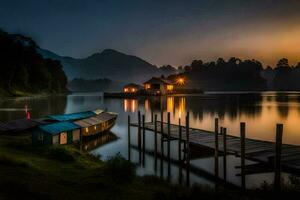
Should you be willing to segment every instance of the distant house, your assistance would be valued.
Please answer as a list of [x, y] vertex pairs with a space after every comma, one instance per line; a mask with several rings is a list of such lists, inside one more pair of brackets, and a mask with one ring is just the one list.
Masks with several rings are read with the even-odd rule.
[[44, 125], [39, 126], [34, 132], [33, 130], [32, 139], [32, 143], [35, 145], [43, 144], [45, 145], [49, 145], [62, 144], [60, 145], [66, 144], [70, 144], [75, 143], [80, 141], [81, 133], [80, 134], [80, 129], [81, 127], [73, 123], [69, 122], [59, 122], [55, 123]]
[[164, 95], [165, 94], [172, 93], [174, 88], [174, 83], [171, 82], [171, 81], [161, 78], [154, 77], [149, 80], [143, 83], [145, 91], [147, 92], [155, 94], [160, 94]]
[[123, 88], [123, 92], [126, 93], [135, 93], [144, 88], [143, 87], [143, 86], [133, 83], [132, 83], [125, 85]]

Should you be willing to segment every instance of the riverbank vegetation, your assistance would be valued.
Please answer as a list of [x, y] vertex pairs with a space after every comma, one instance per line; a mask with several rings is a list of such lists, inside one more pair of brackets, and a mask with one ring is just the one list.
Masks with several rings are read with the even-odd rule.
[[170, 184], [163, 180], [152, 176], [148, 176], [140, 177], [135, 174], [135, 165], [127, 161], [119, 155], [111, 158], [104, 162], [99, 158], [85, 152], [80, 151], [74, 146], [58, 146], [36, 147], [32, 146], [29, 133], [16, 136], [12, 136], [0, 135], [0, 189], [1, 199], [16, 199], [20, 198], [31, 199], [145, 199], [240, 199], [272, 199], [272, 191], [253, 191], [243, 194], [238, 191], [221, 188], [216, 192], [212, 187], [195, 185], [190, 188]]
[[288, 59], [284, 58], [280, 59], [275, 67], [263, 67], [262, 63], [254, 59], [244, 60], [234, 57], [227, 60], [220, 58], [215, 61], [208, 62], [204, 62], [201, 60], [195, 60], [189, 65], [180, 68], [180, 73], [176, 75], [172, 75], [168, 78], [175, 80], [178, 76], [186, 78], [186, 87], [195, 88], [200, 88], [204, 90], [217, 91], [252, 91], [277, 90], [281, 91], [300, 90], [300, 63], [294, 66], [290, 65]]
[[59, 61], [55, 61], [50, 59], [44, 59], [37, 51], [38, 46], [31, 38], [16, 34], [9, 34], [0, 30], [0, 96], [29, 96], [37, 94], [66, 93], [67, 78]]

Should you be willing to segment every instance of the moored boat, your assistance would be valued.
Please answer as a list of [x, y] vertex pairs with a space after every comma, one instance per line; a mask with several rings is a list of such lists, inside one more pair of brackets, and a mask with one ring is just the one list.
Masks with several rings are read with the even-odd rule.
[[82, 136], [83, 137], [93, 136], [110, 130], [114, 125], [116, 121], [118, 114], [101, 110], [94, 111], [90, 111], [75, 113], [59, 115], [53, 115], [49, 116], [44, 120], [49, 123], [42, 125], [38, 126], [34, 132], [33, 130], [33, 135], [32, 139], [34, 144], [70, 144], [75, 143], [82, 140]]
[[118, 115], [117, 113], [107, 112], [103, 112], [101, 113], [91, 117], [74, 121], [73, 123], [81, 127], [81, 135], [84, 137], [91, 136], [110, 130], [114, 125], [116, 121]]

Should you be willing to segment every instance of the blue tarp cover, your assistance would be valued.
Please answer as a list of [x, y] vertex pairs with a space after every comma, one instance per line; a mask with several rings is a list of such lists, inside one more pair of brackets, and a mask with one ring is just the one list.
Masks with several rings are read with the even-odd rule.
[[40, 125], [39, 128], [45, 132], [52, 134], [57, 134], [63, 132], [70, 131], [75, 129], [79, 129], [81, 127], [73, 123], [69, 122], [58, 122], [56, 123], [45, 125]]
[[75, 120], [82, 119], [94, 116], [96, 115], [95, 112], [91, 111], [87, 111], [85, 112], [81, 112], [68, 114], [56, 115], [49, 115], [48, 118], [59, 121], [71, 121]]

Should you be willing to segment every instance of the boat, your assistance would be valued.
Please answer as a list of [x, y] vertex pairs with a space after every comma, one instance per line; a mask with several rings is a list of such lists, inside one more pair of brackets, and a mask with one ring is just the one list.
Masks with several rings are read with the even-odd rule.
[[34, 130], [32, 138], [33, 144], [68, 144], [77, 143], [82, 140], [83, 137], [89, 137], [97, 135], [110, 130], [115, 124], [118, 114], [101, 110], [94, 111], [89, 111], [74, 113], [59, 115], [53, 115], [47, 116], [44, 120], [47, 124], [40, 125]]
[[116, 113], [103, 111], [103, 112], [100, 113], [90, 117], [78, 120], [75, 120], [73, 123], [81, 127], [81, 136], [84, 137], [93, 136], [103, 132], [109, 131], [115, 124], [118, 114]]

